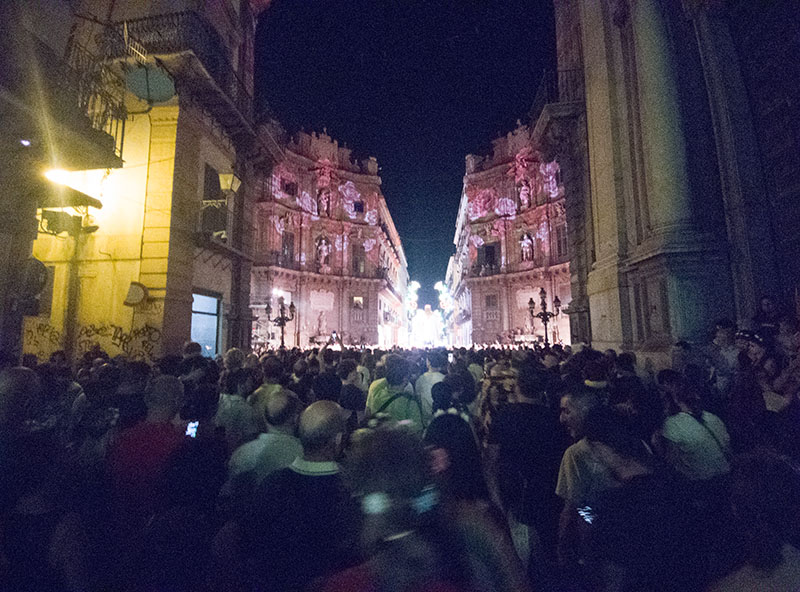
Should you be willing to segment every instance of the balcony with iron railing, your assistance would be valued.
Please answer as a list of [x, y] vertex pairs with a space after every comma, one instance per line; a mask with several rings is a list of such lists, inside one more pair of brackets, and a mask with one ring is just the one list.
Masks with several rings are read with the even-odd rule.
[[4, 121], [6, 134], [13, 134], [15, 129], [26, 138], [38, 137], [33, 128], [39, 127], [40, 145], [47, 146], [49, 162], [56, 155], [58, 167], [70, 169], [108, 168], [121, 166], [123, 133], [126, 116], [123, 82], [95, 56], [73, 40], [69, 44], [65, 59], [45, 42], [30, 33], [23, 43], [14, 44], [13, 39], [5, 39], [0, 46], [0, 93], [13, 108], [14, 115]]
[[529, 119], [534, 125], [547, 104], [583, 102], [585, 98], [583, 69], [567, 69], [569, 70], [548, 71], [544, 72], [529, 113]]
[[[193, 10], [169, 13], [119, 22], [111, 26], [107, 41], [107, 54], [111, 59], [129, 58], [131, 44], [134, 43], [138, 51], [159, 58], [175, 78], [180, 92], [181, 86], [201, 95], [209, 104], [203, 104], [227, 128], [246, 126], [248, 133], [253, 134], [252, 109], [252, 97], [247, 86], [231, 63], [230, 58], [231, 52], [213, 25], [199, 13]], [[195, 57], [202, 69], [197, 69], [180, 58], [186, 54]], [[209, 80], [216, 88], [208, 87]], [[221, 96], [213, 97], [214, 91]]]

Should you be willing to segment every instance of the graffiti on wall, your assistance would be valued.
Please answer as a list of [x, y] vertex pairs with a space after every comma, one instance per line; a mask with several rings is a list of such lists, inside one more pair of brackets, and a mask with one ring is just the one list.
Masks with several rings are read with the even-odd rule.
[[90, 324], [80, 328], [77, 338], [77, 350], [81, 355], [97, 346], [111, 355], [122, 354], [134, 359], [152, 360], [158, 349], [162, 339], [161, 330], [148, 324], [128, 330], [114, 324]]
[[26, 319], [23, 350], [25, 353], [34, 354], [40, 359], [46, 359], [54, 352], [63, 349], [63, 334], [49, 323], [36, 319]]

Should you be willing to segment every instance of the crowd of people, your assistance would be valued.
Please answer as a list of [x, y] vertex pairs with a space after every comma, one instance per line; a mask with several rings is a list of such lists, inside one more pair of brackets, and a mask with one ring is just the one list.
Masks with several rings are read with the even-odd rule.
[[187, 343], [183, 356], [167, 356], [150, 364], [91, 351], [72, 367], [60, 352], [42, 364], [27, 358], [25, 368], [6, 355], [0, 363], [0, 589], [17, 591], [194, 590], [422, 592], [800, 590], [800, 481], [797, 473], [800, 372], [800, 337], [792, 320], [766, 317], [750, 331], [738, 331], [731, 321], [719, 320], [713, 342], [706, 347], [675, 344], [671, 368], [645, 373], [632, 353], [556, 346], [547, 349], [359, 350], [337, 347], [281, 350], [259, 357], [234, 348], [216, 360], [202, 357], [198, 344]]

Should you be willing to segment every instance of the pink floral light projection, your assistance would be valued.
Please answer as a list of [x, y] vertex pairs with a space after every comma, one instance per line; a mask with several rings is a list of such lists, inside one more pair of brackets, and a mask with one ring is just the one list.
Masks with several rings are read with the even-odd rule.
[[348, 181], [339, 187], [339, 192], [341, 197], [343, 209], [351, 219], [355, 219], [357, 216], [354, 205], [356, 201], [361, 201], [361, 195], [352, 181]]
[[513, 177], [516, 184], [520, 184], [523, 180], [528, 179], [536, 175], [537, 165], [541, 160], [539, 153], [534, 151], [532, 147], [528, 145], [521, 149], [516, 155], [513, 163], [509, 167], [508, 175]]
[[516, 213], [516, 206], [513, 200], [507, 197], [503, 197], [498, 200], [497, 205], [494, 210], [498, 216], [502, 216], [515, 217]]
[[483, 217], [493, 211], [497, 203], [497, 191], [493, 188], [487, 188], [478, 191], [474, 198], [469, 198], [468, 213], [470, 220], [475, 220]]
[[554, 199], [558, 198], [563, 190], [563, 187], [559, 186], [557, 176], [560, 168], [556, 160], [549, 163], [542, 163], [539, 168], [542, 181], [542, 189], [549, 198]]
[[369, 210], [365, 216], [365, 220], [369, 225], [374, 226], [378, 225], [379, 220], [379, 216], [377, 210]]
[[347, 251], [349, 243], [349, 239], [348, 235], [344, 234], [345, 235], [337, 235], [334, 242], [336, 251]]
[[470, 238], [471, 245], [475, 247], [476, 248], [482, 246], [484, 243], [484, 239], [477, 235], [471, 235]]
[[363, 243], [363, 245], [365, 252], [366, 253], [370, 253], [375, 247], [377, 243], [376, 239], [372, 238], [368, 238], [370, 239], [366, 239]]
[[315, 200], [310, 196], [308, 192], [304, 191], [296, 198], [297, 204], [305, 211], [308, 213], [316, 216], [318, 212], [317, 204]]

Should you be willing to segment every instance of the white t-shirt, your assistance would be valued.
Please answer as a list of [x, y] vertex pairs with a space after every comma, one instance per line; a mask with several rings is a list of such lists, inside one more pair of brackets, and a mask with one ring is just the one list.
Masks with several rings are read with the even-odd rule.
[[432, 415], [432, 386], [444, 380], [444, 375], [437, 371], [427, 371], [418, 378], [415, 385], [415, 391], [421, 402], [423, 413], [427, 423], [430, 419]]
[[727, 458], [730, 452], [730, 439], [724, 423], [716, 415], [703, 411], [702, 422], [687, 412], [680, 412], [667, 418], [662, 427], [661, 434], [668, 442], [667, 460], [678, 471], [690, 480], [705, 480], [725, 474], [731, 470]]

